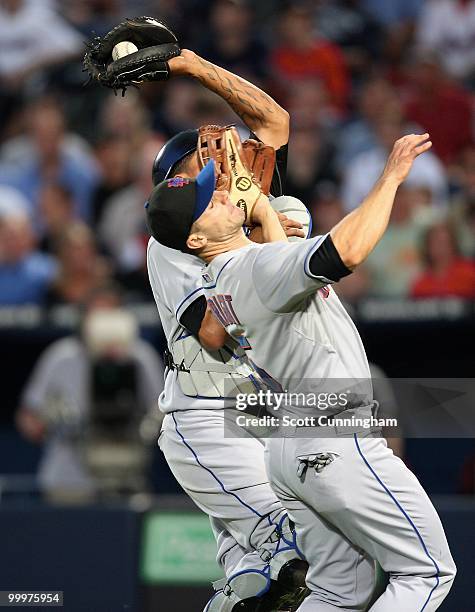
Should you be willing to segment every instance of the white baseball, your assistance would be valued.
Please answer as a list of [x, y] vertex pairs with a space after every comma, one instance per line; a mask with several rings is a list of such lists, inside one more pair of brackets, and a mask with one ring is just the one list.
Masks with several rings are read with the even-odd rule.
[[123, 41], [118, 43], [113, 47], [112, 52], [112, 57], [114, 61], [115, 61], [130, 54], [138, 51], [138, 47], [133, 43], [129, 41]]

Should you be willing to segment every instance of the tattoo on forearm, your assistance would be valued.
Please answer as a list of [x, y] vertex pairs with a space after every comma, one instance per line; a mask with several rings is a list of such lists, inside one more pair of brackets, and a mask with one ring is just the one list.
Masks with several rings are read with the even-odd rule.
[[256, 124], [256, 126], [263, 126], [268, 120], [268, 115], [275, 113], [274, 101], [266, 94], [256, 87], [239, 77], [228, 73], [221, 74], [214, 65], [201, 58], [197, 59], [205, 71], [205, 74], [197, 77], [201, 83], [224, 99], [239, 117], [247, 124]]

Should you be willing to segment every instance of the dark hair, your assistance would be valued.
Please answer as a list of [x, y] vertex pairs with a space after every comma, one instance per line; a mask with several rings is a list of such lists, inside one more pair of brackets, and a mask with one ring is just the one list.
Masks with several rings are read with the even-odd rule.
[[188, 167], [190, 163], [193, 156], [195, 155], [196, 151], [194, 150], [178, 161], [171, 169], [169, 177], [172, 178], [182, 173], [188, 173]]
[[429, 226], [426, 230], [422, 238], [421, 253], [423, 261], [426, 267], [431, 267], [432, 263], [429, 244], [430, 242], [432, 233], [442, 228], [442, 229], [446, 230], [449, 235], [454, 253], [456, 256], [460, 255], [460, 250], [458, 242], [458, 238], [455, 229], [451, 223], [442, 221]]

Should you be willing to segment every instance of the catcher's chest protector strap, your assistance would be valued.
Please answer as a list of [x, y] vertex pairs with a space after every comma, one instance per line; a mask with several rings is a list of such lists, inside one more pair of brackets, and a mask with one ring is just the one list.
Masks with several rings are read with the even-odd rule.
[[[176, 370], [178, 382], [183, 393], [188, 396], [194, 397], [198, 396], [214, 398], [227, 397], [234, 397], [239, 393], [256, 393], [256, 380], [260, 381], [260, 377], [248, 360], [244, 350], [239, 347], [225, 348], [208, 353], [192, 335], [172, 340], [170, 347], [166, 365], [172, 369]], [[262, 388], [268, 388], [262, 380]]]

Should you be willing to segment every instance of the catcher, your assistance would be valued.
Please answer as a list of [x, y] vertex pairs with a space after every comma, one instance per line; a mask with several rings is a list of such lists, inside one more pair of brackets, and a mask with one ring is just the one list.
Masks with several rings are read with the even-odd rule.
[[[296, 610], [306, 593], [304, 582], [307, 565], [301, 558], [288, 517], [269, 485], [264, 463], [264, 445], [258, 438], [242, 436], [241, 430], [225, 437], [224, 426], [235, 407], [234, 394], [266, 385], [264, 373], [246, 369], [243, 365], [245, 348], [231, 339], [207, 309], [201, 286], [201, 261], [166, 244], [167, 227], [162, 223], [163, 240], [150, 239], [147, 256], [150, 282], [168, 344], [165, 389], [159, 399], [160, 410], [165, 413], [159, 444], [177, 480], [198, 506], [209, 515], [218, 546], [218, 560], [227, 577], [214, 585], [216, 593], [205, 607], [205, 612], [228, 612], [240, 610]], [[179, 196], [196, 185], [203, 202], [217, 182], [234, 196], [234, 204], [245, 210], [251, 239], [257, 241], [273, 238], [262, 234], [259, 202], [263, 191], [274, 194], [273, 205], [286, 232], [293, 239], [304, 239], [309, 232], [310, 222], [306, 208], [297, 200], [283, 196], [289, 129], [289, 115], [272, 98], [250, 83], [208, 62], [189, 50], [180, 50], [176, 36], [165, 26], [150, 18], [139, 18], [120, 25], [103, 38], [92, 41], [86, 54], [85, 64], [92, 78], [107, 86], [119, 89], [148, 80], [161, 80], [178, 75], [191, 75], [225, 100], [250, 129], [253, 141], [242, 144], [234, 128], [210, 126], [177, 134], [160, 150], [153, 167], [154, 187], [147, 210], [151, 226], [155, 200], [164, 190]], [[139, 50], [115, 61], [111, 52], [119, 42], [133, 43]], [[180, 212], [180, 206], [170, 209], [169, 224]], [[300, 220], [291, 220], [283, 212], [291, 210]]]

